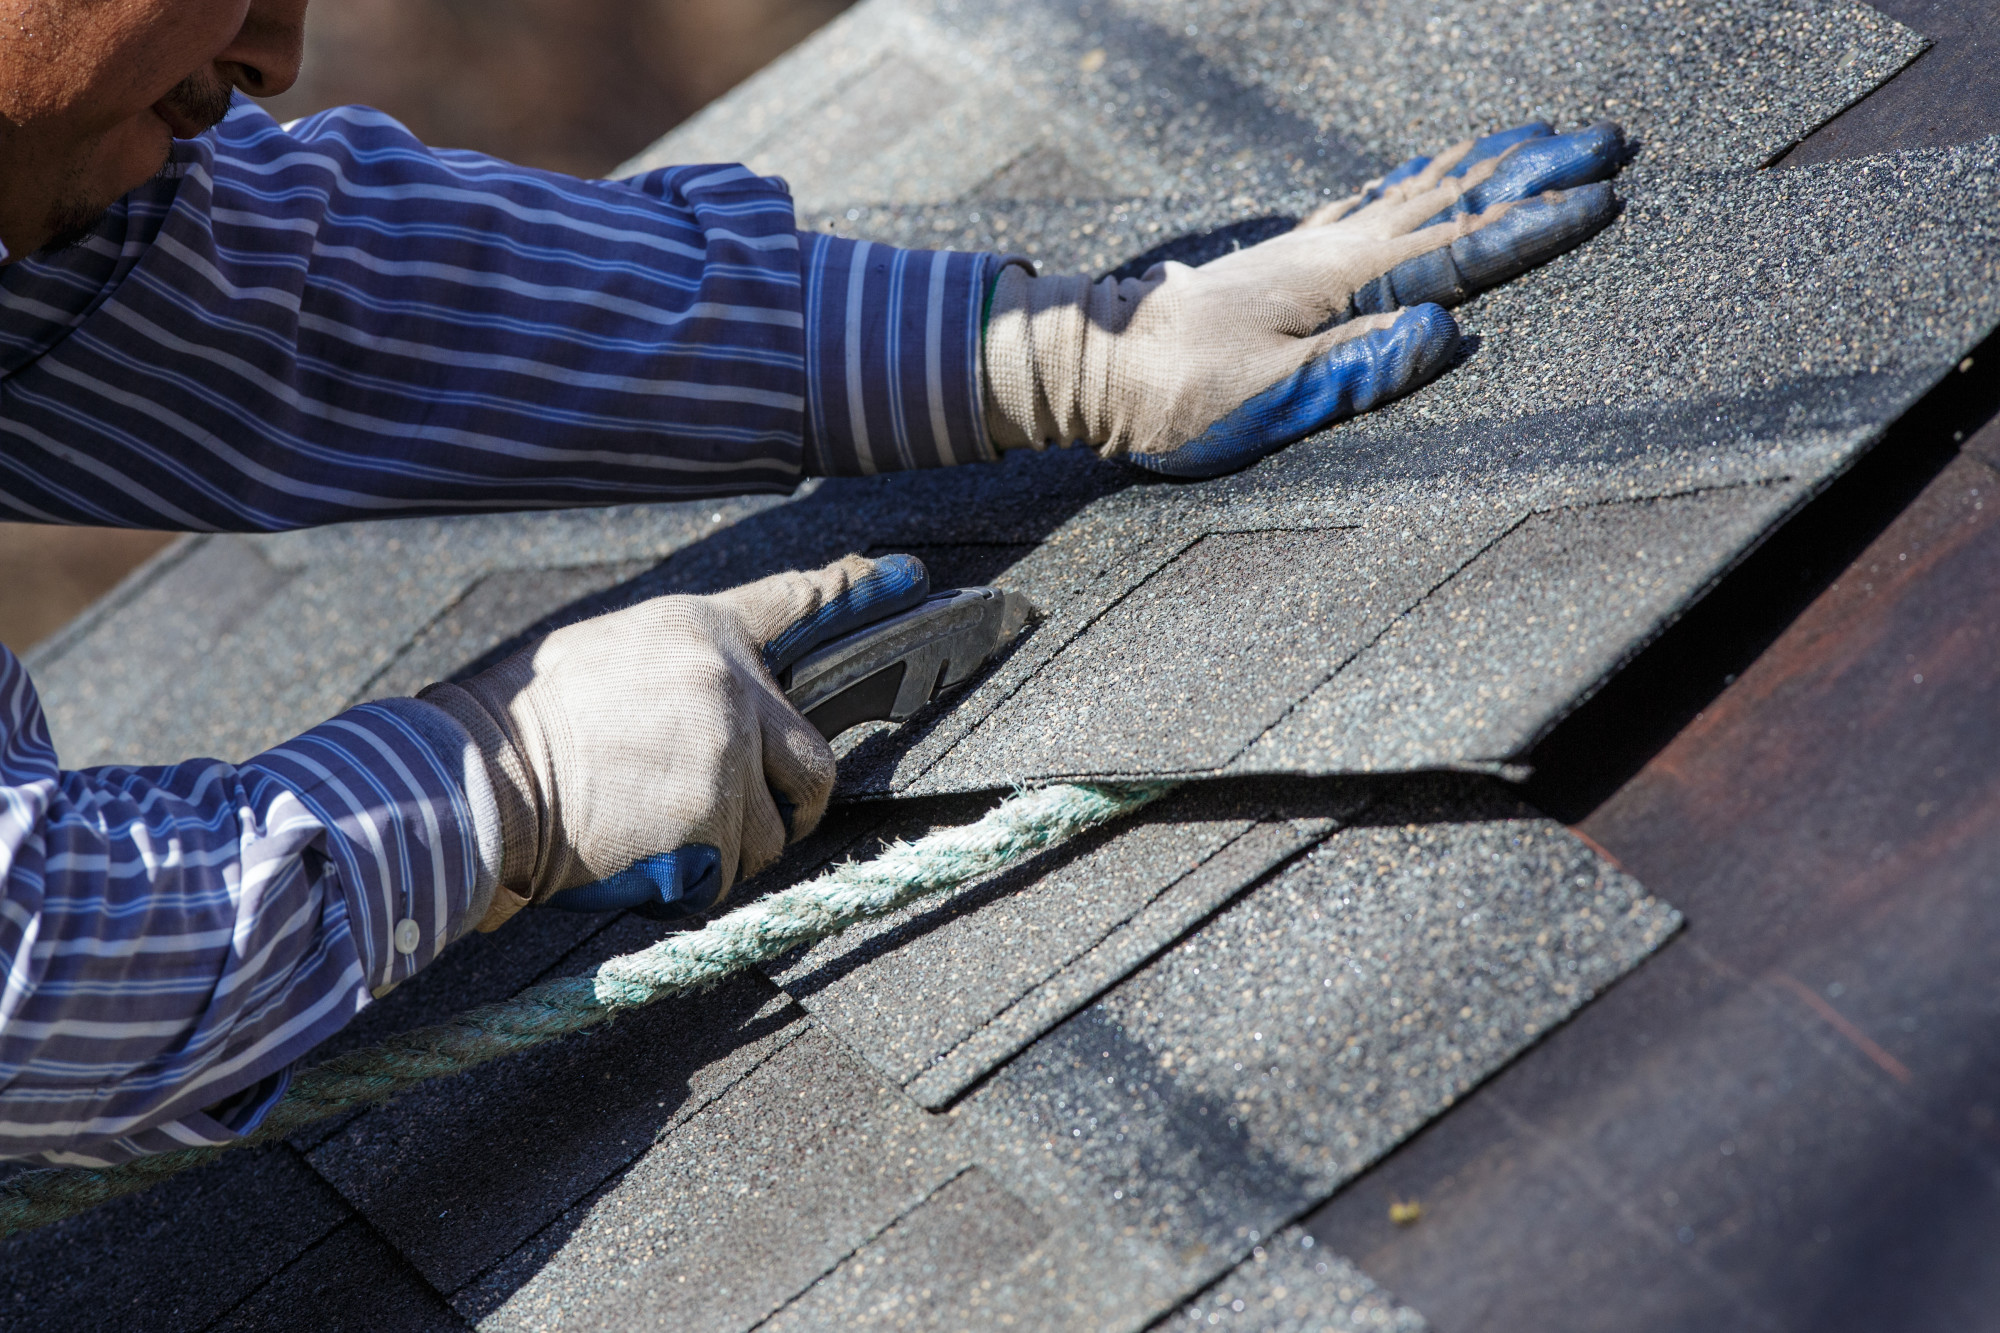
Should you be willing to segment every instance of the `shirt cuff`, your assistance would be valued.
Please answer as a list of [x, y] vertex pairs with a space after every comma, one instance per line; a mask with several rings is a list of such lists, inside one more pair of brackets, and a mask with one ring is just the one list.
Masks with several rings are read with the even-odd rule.
[[366, 988], [378, 999], [428, 965], [452, 941], [471, 930], [484, 914], [497, 880], [498, 815], [483, 765], [461, 728], [440, 710], [414, 700], [397, 699], [359, 706], [257, 757], [253, 764], [288, 788], [325, 828], [322, 853], [342, 886]]
[[818, 233], [800, 232], [807, 363], [806, 470], [811, 475], [860, 475], [995, 459], [985, 423], [980, 360], [982, 314], [987, 291], [1001, 261], [988, 253], [908, 250]]

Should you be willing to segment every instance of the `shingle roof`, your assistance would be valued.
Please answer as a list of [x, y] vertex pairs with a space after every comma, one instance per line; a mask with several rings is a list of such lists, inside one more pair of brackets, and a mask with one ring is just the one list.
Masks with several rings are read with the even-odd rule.
[[[1755, 170], [1915, 54], [1914, 35], [1859, 5], [1760, 1], [1721, 8], [1463, 3], [1325, 11], [1287, 4], [869, 0], [653, 150], [662, 159], [740, 158], [790, 177], [807, 217], [896, 243], [1021, 249], [1056, 268], [1218, 252], [1409, 152], [1529, 116], [1621, 119], [1643, 147], [1623, 178], [1627, 216], [1594, 243], [1461, 312], [1477, 354], [1424, 394], [1210, 484], [1154, 485], [1074, 450], [950, 472], [822, 483], [791, 500], [399, 524], [186, 543], [33, 662], [68, 763], [254, 751], [344, 705], [487, 662], [537, 627], [652, 591], [710, 589], [852, 549], [916, 551], [941, 583], [1001, 580], [1030, 591], [1046, 618], [990, 676], [946, 709], [846, 745], [842, 808], [753, 892], [890, 837], [967, 819], [1016, 779], [1170, 773], [1204, 779], [1120, 826], [711, 992], [470, 1075], [8, 1245], [0, 1326], [79, 1327], [120, 1311], [162, 1326], [538, 1327], [941, 1326], [1140, 1327], [1188, 1303], [1234, 1327], [1420, 1328], [1421, 1318], [1291, 1224], [1624, 973], [1678, 927], [1675, 910], [1492, 779], [1860, 450], [2000, 316], [1999, 141], [1775, 174]], [[542, 912], [460, 946], [341, 1035], [347, 1047], [641, 945], [663, 927]]]

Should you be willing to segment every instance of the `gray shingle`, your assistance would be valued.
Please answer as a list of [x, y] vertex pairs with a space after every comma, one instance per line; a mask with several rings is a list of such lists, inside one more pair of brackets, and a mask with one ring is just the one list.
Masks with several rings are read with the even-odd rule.
[[952, 786], [996, 774], [1035, 778], [1080, 772], [1096, 774], [1195, 772], [1222, 768], [1302, 696], [1471, 555], [1465, 540], [1386, 544], [1342, 528], [1208, 533], [1105, 613], [1008, 701], [971, 742], [958, 748], [932, 777]]
[[926, 1106], [941, 1107], [1062, 1019], [1066, 1018], [1282, 861], [1318, 840], [1335, 825], [1333, 817], [1264, 818], [1184, 877], [1170, 885], [1131, 918], [1115, 927], [1087, 952], [1001, 1010], [908, 1084], [907, 1091]]
[[[1221, 794], [1189, 792], [992, 879], [850, 929], [769, 970], [772, 978], [860, 1052], [881, 1074], [929, 1106], [942, 1105], [1275, 865], [1331, 828], [1331, 817], [1285, 818], [1285, 799], [1268, 791]], [[1331, 793], [1321, 809], [1359, 808], [1358, 797]]]
[[783, 1048], [734, 1089], [685, 1123], [604, 1190], [573, 1209], [453, 1300], [462, 1313], [497, 1331], [570, 1321], [601, 1329], [685, 1327], [741, 1328], [771, 1313], [958, 1174], [965, 1162], [931, 1118], [873, 1077], [822, 1034], [810, 1033]]
[[[1659, 944], [1679, 918], [1554, 823], [1501, 803], [1481, 807], [1459, 798], [1379, 807], [1036, 1043], [969, 1097], [960, 1112], [993, 1143], [1001, 1179], [1035, 1178], [1046, 1192], [1072, 1200], [1073, 1227], [1144, 1239], [1155, 1257], [1143, 1284], [1124, 1298], [1155, 1309], [1215, 1277], [1464, 1093]], [[1075, 1271], [1064, 1281], [1041, 1279], [1012, 1298], [1094, 1305], [1092, 1271]]]
[[119, 1199], [83, 1215], [0, 1242], [0, 1329], [31, 1333], [81, 1333], [109, 1328], [180, 1333], [204, 1328], [351, 1216], [336, 1194], [283, 1145], [237, 1155], [174, 1178], [148, 1192]]
[[503, 654], [505, 647], [531, 629], [547, 632], [546, 621], [560, 617], [566, 608], [592, 605], [593, 596], [637, 576], [648, 567], [644, 563], [630, 562], [551, 569], [505, 570], [486, 575], [470, 586], [452, 607], [424, 629], [377, 675], [355, 692], [360, 699], [414, 695], [430, 683], [452, 677]]
[[[494, 1264], [652, 1146], [654, 1140], [714, 1102], [803, 1032], [798, 1011], [758, 981], [739, 978], [705, 994], [668, 1001], [608, 1026], [451, 1079], [434, 1081], [352, 1121], [310, 1153], [309, 1161], [436, 1289], [452, 1293]], [[635, 951], [660, 933], [651, 923], [628, 919], [592, 943], [595, 957]], [[583, 970], [594, 957], [573, 957], [563, 970]]]
[[402, 1259], [360, 1220], [348, 1220], [212, 1326], [213, 1333], [346, 1333], [439, 1333], [466, 1328], [465, 1322]]
[[1419, 1313], [1397, 1302], [1350, 1262], [1316, 1247], [1311, 1236], [1295, 1226], [1269, 1239], [1213, 1287], [1192, 1298], [1182, 1310], [1189, 1327], [1216, 1327], [1239, 1333], [1422, 1333], [1429, 1327]]
[[1231, 767], [1248, 772], [1280, 768], [1348, 771], [1403, 770], [1499, 762], [1526, 751], [1545, 728], [1621, 664], [1649, 628], [1671, 619], [1689, 594], [1723, 573], [1731, 557], [1797, 500], [1798, 487], [1750, 487], [1536, 514], [1527, 518], [1400, 621], [1237, 758]]
[[830, 1328], [945, 1329], [963, 1319], [978, 1284], [1009, 1273], [1050, 1230], [1049, 1224], [987, 1173], [975, 1167], [956, 1177], [841, 1263], [761, 1327], [772, 1333], [799, 1333]]
[[[272, 566], [254, 540], [230, 536], [184, 537], [69, 627], [29, 655], [58, 750], [68, 764], [80, 768], [120, 755], [145, 752], [149, 733], [161, 726], [167, 713], [158, 706], [162, 690], [191, 676], [220, 639], [280, 595], [291, 573]], [[133, 603], [142, 610], [136, 615], [120, 611]]]

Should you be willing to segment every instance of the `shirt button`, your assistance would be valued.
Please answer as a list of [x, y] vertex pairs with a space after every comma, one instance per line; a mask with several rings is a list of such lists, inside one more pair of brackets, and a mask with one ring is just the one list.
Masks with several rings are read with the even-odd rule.
[[421, 941], [421, 930], [415, 919], [405, 918], [397, 923], [394, 930], [393, 943], [397, 952], [404, 955], [414, 954]]

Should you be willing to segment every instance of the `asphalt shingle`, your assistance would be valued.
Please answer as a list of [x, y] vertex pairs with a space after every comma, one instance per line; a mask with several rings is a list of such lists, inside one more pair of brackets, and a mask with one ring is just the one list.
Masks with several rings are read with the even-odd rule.
[[297, 1333], [308, 1328], [316, 1333], [445, 1333], [466, 1328], [465, 1322], [395, 1252], [359, 1220], [349, 1220], [210, 1327], [214, 1333]]
[[1397, 1302], [1350, 1262], [1316, 1247], [1313, 1236], [1299, 1228], [1290, 1228], [1254, 1249], [1252, 1255], [1213, 1287], [1190, 1300], [1182, 1309], [1188, 1327], [1217, 1327], [1240, 1333], [1422, 1333], [1429, 1327], [1419, 1313]]
[[288, 1148], [280, 1145], [235, 1155], [68, 1220], [0, 1242], [0, 1329], [32, 1333], [83, 1333], [110, 1328], [185, 1333], [205, 1328], [352, 1216], [339, 1197]]
[[929, 1329], [949, 1326], [949, 1311], [962, 1308], [978, 1284], [1006, 1274], [1049, 1232], [1049, 1224], [986, 1172], [975, 1167], [956, 1177], [853, 1254], [763, 1325], [771, 1333], [799, 1333], [832, 1328]]
[[[854, 732], [841, 746], [847, 796], [948, 798], [842, 809], [752, 895], [895, 833], [968, 818], [1012, 780], [1063, 774], [1283, 774], [1196, 785], [1132, 821], [1014, 873], [825, 943], [771, 971], [802, 1012], [755, 977], [414, 1094], [300, 1142], [362, 1218], [285, 1148], [235, 1161], [10, 1245], [19, 1327], [80, 1325], [87, 1305], [268, 1324], [374, 1281], [431, 1319], [427, 1283], [481, 1327], [894, 1326], [1140, 1327], [1174, 1313], [1238, 1327], [1421, 1328], [1419, 1317], [1289, 1226], [1656, 948], [1679, 917], [1563, 829], [1478, 780], [1329, 782], [1339, 772], [1504, 766], [1856, 453], [2000, 316], [2000, 141], [1780, 173], [1755, 170], [1916, 53], [1915, 35], [1856, 3], [1759, 0], [1717, 5], [1449, 0], [1419, 8], [1228, 0], [868, 0], [655, 148], [658, 160], [748, 159], [792, 178], [806, 223], [901, 243], [1024, 251], [1058, 270], [1204, 258], [1253, 241], [1403, 155], [1532, 116], [1621, 119], [1639, 142], [1621, 221], [1585, 248], [1461, 309], [1473, 354], [1414, 399], [1302, 442], [1234, 478], [1165, 486], [1072, 449], [946, 472], [811, 483], [790, 499], [356, 526], [263, 539], [199, 538], [34, 660], [68, 763], [252, 753], [366, 694], [406, 690], [488, 659], [535, 628], [661, 590], [705, 591], [855, 550], [916, 550], [943, 583], [999, 581], [1029, 592], [1043, 618], [979, 684], [899, 729]], [[653, 927], [544, 913], [469, 944], [363, 1017], [344, 1041], [432, 1019], [646, 940]], [[254, 1235], [241, 1271], [189, 1265], [231, 1227]]]
[[[516, 1249], [575, 1203], [650, 1149], [653, 1143], [721, 1097], [804, 1031], [797, 1009], [755, 979], [739, 978], [704, 994], [663, 1003], [604, 1028], [451, 1079], [437, 1080], [351, 1121], [312, 1151], [308, 1160], [438, 1291], [455, 1292]], [[650, 923], [627, 918], [563, 964], [565, 971], [583, 970], [598, 958], [635, 951], [661, 932]]]
[[1356, 793], [1324, 792], [1316, 802], [1265, 790], [1182, 793], [1101, 834], [1087, 836], [1004, 874], [853, 928], [767, 970], [776, 981], [857, 1050], [884, 1076], [929, 1107], [942, 1105], [1292, 854], [1326, 834], [1338, 812], [1362, 805]]
[[1691, 584], [1699, 588], [1724, 572], [1733, 554], [1798, 499], [1798, 487], [1738, 488], [1532, 515], [1475, 559], [1243, 752], [1233, 766], [1251, 772], [1277, 767], [1358, 771], [1474, 766], [1482, 757], [1496, 763], [1525, 752], [1555, 716], [1622, 664], [1615, 653], [1629, 652], [1634, 628], [1671, 619]]
[[744, 1327], [770, 1314], [957, 1175], [964, 1162], [930, 1117], [868, 1073], [822, 1033], [810, 1033], [784, 1047], [735, 1088], [681, 1126], [603, 1191], [575, 1207], [453, 1299], [460, 1312], [495, 1331], [570, 1322], [593, 1328]]
[[1039, 1208], [1042, 1196], [1062, 1200], [1065, 1229], [1142, 1253], [1124, 1269], [1069, 1257], [1068, 1242], [1043, 1246], [1043, 1265], [1025, 1264], [990, 1300], [1032, 1324], [1070, 1309], [1108, 1327], [1135, 1324], [1209, 1283], [1492, 1072], [1666, 939], [1679, 917], [1553, 822], [1476, 789], [1452, 787], [1378, 806], [1029, 1048], [965, 1100], [958, 1113], [998, 1159], [990, 1168]]

